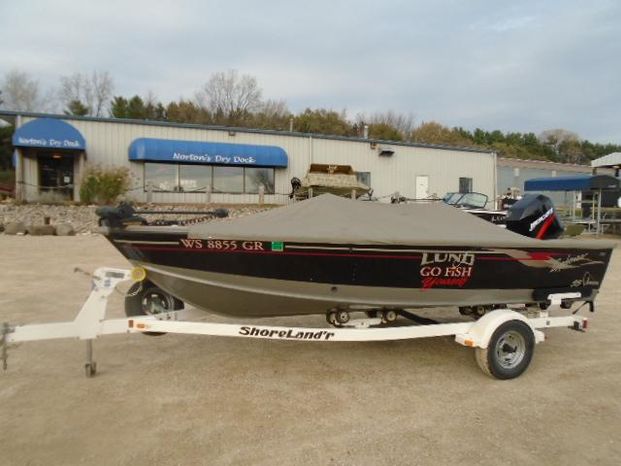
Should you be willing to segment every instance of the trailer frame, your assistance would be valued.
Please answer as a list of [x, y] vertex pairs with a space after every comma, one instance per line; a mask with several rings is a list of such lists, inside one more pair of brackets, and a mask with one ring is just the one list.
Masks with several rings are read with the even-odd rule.
[[[68, 338], [74, 338], [86, 341], [86, 361], [84, 366], [86, 377], [92, 377], [97, 373], [97, 367], [93, 357], [93, 340], [101, 336], [117, 334], [162, 332], [167, 333], [313, 342], [347, 342], [390, 341], [443, 336], [454, 336], [456, 343], [478, 350], [477, 360], [483, 371], [496, 378], [512, 378], [521, 374], [526, 368], [532, 356], [532, 350], [525, 367], [516, 375], [501, 376], [493, 371], [485, 361], [493, 361], [494, 353], [502, 352], [502, 348], [491, 348], [490, 343], [499, 329], [512, 323], [530, 329], [534, 343], [540, 343], [546, 339], [541, 329], [563, 327], [583, 332], [587, 327], [587, 318], [573, 314], [561, 316], [551, 316], [549, 311], [561, 308], [565, 302], [575, 301], [581, 297], [579, 292], [549, 295], [550, 306], [545, 310], [523, 307], [519, 309], [504, 308], [490, 311], [477, 320], [470, 322], [454, 322], [399, 326], [378, 327], [382, 322], [380, 318], [355, 319], [342, 327], [307, 327], [187, 321], [188, 310], [177, 310], [149, 316], [137, 316], [124, 318], [106, 319], [108, 299], [119, 283], [132, 280], [131, 270], [103, 267], [92, 273], [92, 290], [73, 321], [20, 325], [2, 324], [0, 328], [0, 358], [6, 371], [8, 356], [8, 345], [13, 343]], [[531, 335], [527, 331], [524, 335], [529, 339]]]

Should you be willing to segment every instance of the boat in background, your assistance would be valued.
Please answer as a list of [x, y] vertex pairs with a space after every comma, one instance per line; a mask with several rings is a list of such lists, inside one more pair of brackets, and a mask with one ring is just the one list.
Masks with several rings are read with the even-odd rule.
[[311, 164], [308, 172], [302, 180], [295, 177], [291, 179], [292, 190], [289, 197], [297, 200], [301, 200], [317, 196], [328, 193], [333, 195], [349, 197], [354, 199], [370, 193], [372, 189], [358, 179], [358, 173], [349, 165], [319, 164]]
[[507, 214], [507, 210], [488, 210], [486, 207], [489, 199], [487, 195], [476, 192], [448, 192], [441, 200], [446, 204], [458, 208], [478, 217], [498, 225], [504, 224]]

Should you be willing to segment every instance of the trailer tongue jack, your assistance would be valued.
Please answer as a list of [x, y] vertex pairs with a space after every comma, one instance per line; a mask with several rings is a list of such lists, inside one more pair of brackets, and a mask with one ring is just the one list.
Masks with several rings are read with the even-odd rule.
[[[532, 358], [535, 344], [544, 341], [545, 337], [540, 329], [556, 327], [566, 327], [583, 332], [587, 326], [587, 319], [574, 314], [566, 316], [550, 316], [548, 311], [560, 308], [567, 300], [580, 300], [580, 292], [549, 295], [551, 306], [546, 310], [522, 308], [523, 313], [513, 309], [498, 309], [488, 312], [476, 321], [440, 323], [416, 318], [414, 325], [398, 326], [381, 326], [382, 320], [377, 318], [355, 319], [338, 328], [317, 328], [199, 322], [187, 320], [189, 312], [184, 310], [172, 311], [150, 316], [137, 316], [129, 318], [106, 319], [106, 311], [109, 297], [118, 284], [131, 279], [131, 272], [125, 269], [98, 268], [92, 276], [92, 291], [73, 321], [14, 326], [4, 323], [0, 328], [0, 356], [5, 371], [7, 367], [9, 343], [68, 338], [77, 338], [86, 342], [85, 375], [89, 377], [95, 376], [97, 367], [93, 357], [93, 340], [99, 336], [129, 333], [152, 333], [156, 332], [311, 342], [352, 342], [401, 340], [440, 336], [454, 336], [456, 343], [475, 348], [477, 361], [484, 372], [493, 377], [504, 379], [517, 377], [526, 370]], [[408, 312], [401, 312], [402, 317], [417, 316]]]

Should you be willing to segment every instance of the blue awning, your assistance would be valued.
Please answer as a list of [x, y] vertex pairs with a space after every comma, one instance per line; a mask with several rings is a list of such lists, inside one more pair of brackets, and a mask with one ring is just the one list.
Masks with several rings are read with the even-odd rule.
[[32, 147], [58, 149], [85, 150], [86, 146], [85, 140], [81, 133], [73, 126], [60, 119], [48, 118], [40, 118], [28, 122], [16, 129], [13, 135], [12, 142], [14, 147]]
[[614, 177], [606, 175], [584, 175], [577, 175], [558, 177], [548, 177], [531, 179], [524, 182], [524, 191], [588, 191], [611, 190], [619, 189], [619, 180]]
[[219, 165], [232, 165], [270, 167], [287, 167], [288, 158], [284, 148], [274, 146], [205, 142], [140, 138], [133, 141], [129, 148], [129, 160], [134, 161], [168, 162]]

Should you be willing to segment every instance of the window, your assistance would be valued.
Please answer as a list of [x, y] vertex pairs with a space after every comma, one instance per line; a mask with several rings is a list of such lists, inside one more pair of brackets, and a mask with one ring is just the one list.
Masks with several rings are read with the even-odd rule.
[[265, 185], [265, 194], [273, 194], [275, 190], [275, 168], [253, 167], [226, 166], [182, 165], [162, 163], [144, 163], [144, 186], [145, 192], [151, 184], [154, 192], [206, 192], [210, 187], [213, 193], [243, 193], [258, 194], [260, 184]]
[[369, 172], [356, 172], [356, 180], [364, 184], [368, 187], [371, 187], [371, 173]]
[[212, 179], [212, 166], [196, 165], [179, 165], [179, 183], [180, 191], [189, 192], [205, 192], [211, 187]]
[[145, 163], [145, 191], [151, 184], [153, 191], [166, 192], [176, 191], [178, 186], [177, 177], [177, 165], [150, 163]]
[[266, 194], [273, 194], [275, 190], [274, 173], [274, 169], [268, 168], [251, 168], [247, 167], [244, 169], [245, 173], [245, 186], [244, 191], [247, 193], [253, 193], [255, 194], [259, 192], [259, 187], [262, 183]]
[[472, 178], [463, 177], [459, 177], [459, 192], [462, 193], [467, 193], [472, 191], [473, 186], [473, 182]]
[[218, 193], [244, 193], [244, 177], [243, 173], [244, 169], [243, 167], [229, 166], [215, 166], [213, 169], [213, 192]]

